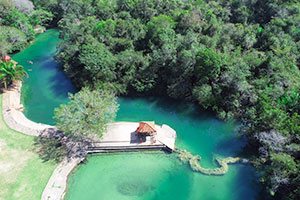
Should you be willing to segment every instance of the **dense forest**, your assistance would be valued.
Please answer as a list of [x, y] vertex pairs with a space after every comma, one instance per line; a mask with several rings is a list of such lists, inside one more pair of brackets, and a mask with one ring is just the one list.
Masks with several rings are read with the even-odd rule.
[[36, 8], [31, 1], [27, 0], [0, 0], [0, 55], [1, 57], [8, 53], [13, 53], [21, 50], [25, 48], [35, 37], [35, 29], [41, 28], [43, 26], [50, 26], [50, 23], [53, 23], [55, 13], [49, 12], [45, 10], [38, 6]]
[[0, 0], [0, 50], [2, 55], [20, 50], [26, 46], [34, 37], [34, 28], [38, 26], [54, 26], [59, 28], [62, 41], [59, 47], [60, 51], [57, 57], [67, 74], [78, 88], [85, 87], [110, 89], [121, 95], [165, 95], [172, 98], [195, 102], [204, 108], [213, 111], [222, 120], [234, 119], [242, 121], [241, 131], [249, 138], [249, 144], [252, 150], [252, 162], [259, 170], [262, 183], [273, 199], [300, 199], [300, 193], [300, 145], [300, 2], [296, 0], [95, 0], [10, 0]]

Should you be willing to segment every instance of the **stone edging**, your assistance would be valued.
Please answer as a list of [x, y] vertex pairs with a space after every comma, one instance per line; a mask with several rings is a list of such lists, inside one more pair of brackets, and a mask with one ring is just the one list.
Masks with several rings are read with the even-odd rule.
[[[12, 129], [27, 135], [39, 137], [43, 131], [47, 129], [52, 128], [56, 129], [56, 127], [44, 124], [34, 122], [26, 118], [22, 111], [24, 110], [23, 106], [20, 102], [22, 82], [17, 82], [14, 87], [11, 87], [3, 92], [3, 97], [2, 108], [3, 118], [7, 125]], [[75, 158], [69, 159], [65, 158], [58, 166], [54, 171], [51, 176], [43, 192], [41, 199], [44, 200], [62, 200], [66, 192], [68, 177], [72, 170], [84, 159], [80, 158]]]
[[78, 165], [85, 158], [74, 158], [70, 160], [69, 161], [66, 157], [58, 166], [54, 171], [45, 188], [42, 195], [42, 200], [61, 200], [63, 199], [67, 189], [67, 186], [68, 178], [71, 173]]
[[2, 107], [3, 117], [7, 125], [12, 129], [25, 134], [28, 135], [35, 136], [39, 136], [41, 132], [47, 128], [56, 128], [53, 126], [47, 125], [34, 122], [26, 118], [22, 111], [24, 110], [23, 106], [20, 102], [21, 90], [22, 82], [17, 82], [14, 88], [8, 88], [10, 89], [4, 91], [3, 96], [3, 103]]

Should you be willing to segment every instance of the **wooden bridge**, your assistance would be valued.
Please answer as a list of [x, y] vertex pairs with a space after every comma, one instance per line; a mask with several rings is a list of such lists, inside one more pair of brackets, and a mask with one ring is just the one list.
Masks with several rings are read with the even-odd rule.
[[93, 147], [89, 147], [88, 149], [88, 153], [101, 153], [112, 152], [133, 151], [150, 150], [165, 150], [169, 152], [171, 152], [173, 151], [166, 146], [164, 145], [134, 145], [136, 146], [130, 145], [132, 146], [109, 146]]

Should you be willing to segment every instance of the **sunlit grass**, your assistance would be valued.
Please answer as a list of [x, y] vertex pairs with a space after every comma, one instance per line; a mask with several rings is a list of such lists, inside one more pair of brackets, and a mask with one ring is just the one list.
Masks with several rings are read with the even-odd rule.
[[0, 106], [1, 110], [0, 119], [0, 200], [22, 200], [26, 199], [35, 200], [41, 199], [42, 193], [52, 173], [57, 165], [53, 162], [44, 162], [33, 149], [34, 149], [34, 137], [25, 135], [17, 132], [9, 128], [3, 120], [2, 109], [2, 95], [0, 95]]

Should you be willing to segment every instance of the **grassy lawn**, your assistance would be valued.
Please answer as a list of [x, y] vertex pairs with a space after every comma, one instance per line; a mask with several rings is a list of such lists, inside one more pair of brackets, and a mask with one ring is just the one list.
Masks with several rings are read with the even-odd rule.
[[9, 128], [3, 120], [2, 109], [2, 93], [0, 96], [0, 108], [1, 112], [0, 117], [0, 200], [40, 200], [43, 191], [52, 173], [57, 165], [53, 162], [44, 162], [34, 150], [34, 137], [25, 135], [17, 132]]

